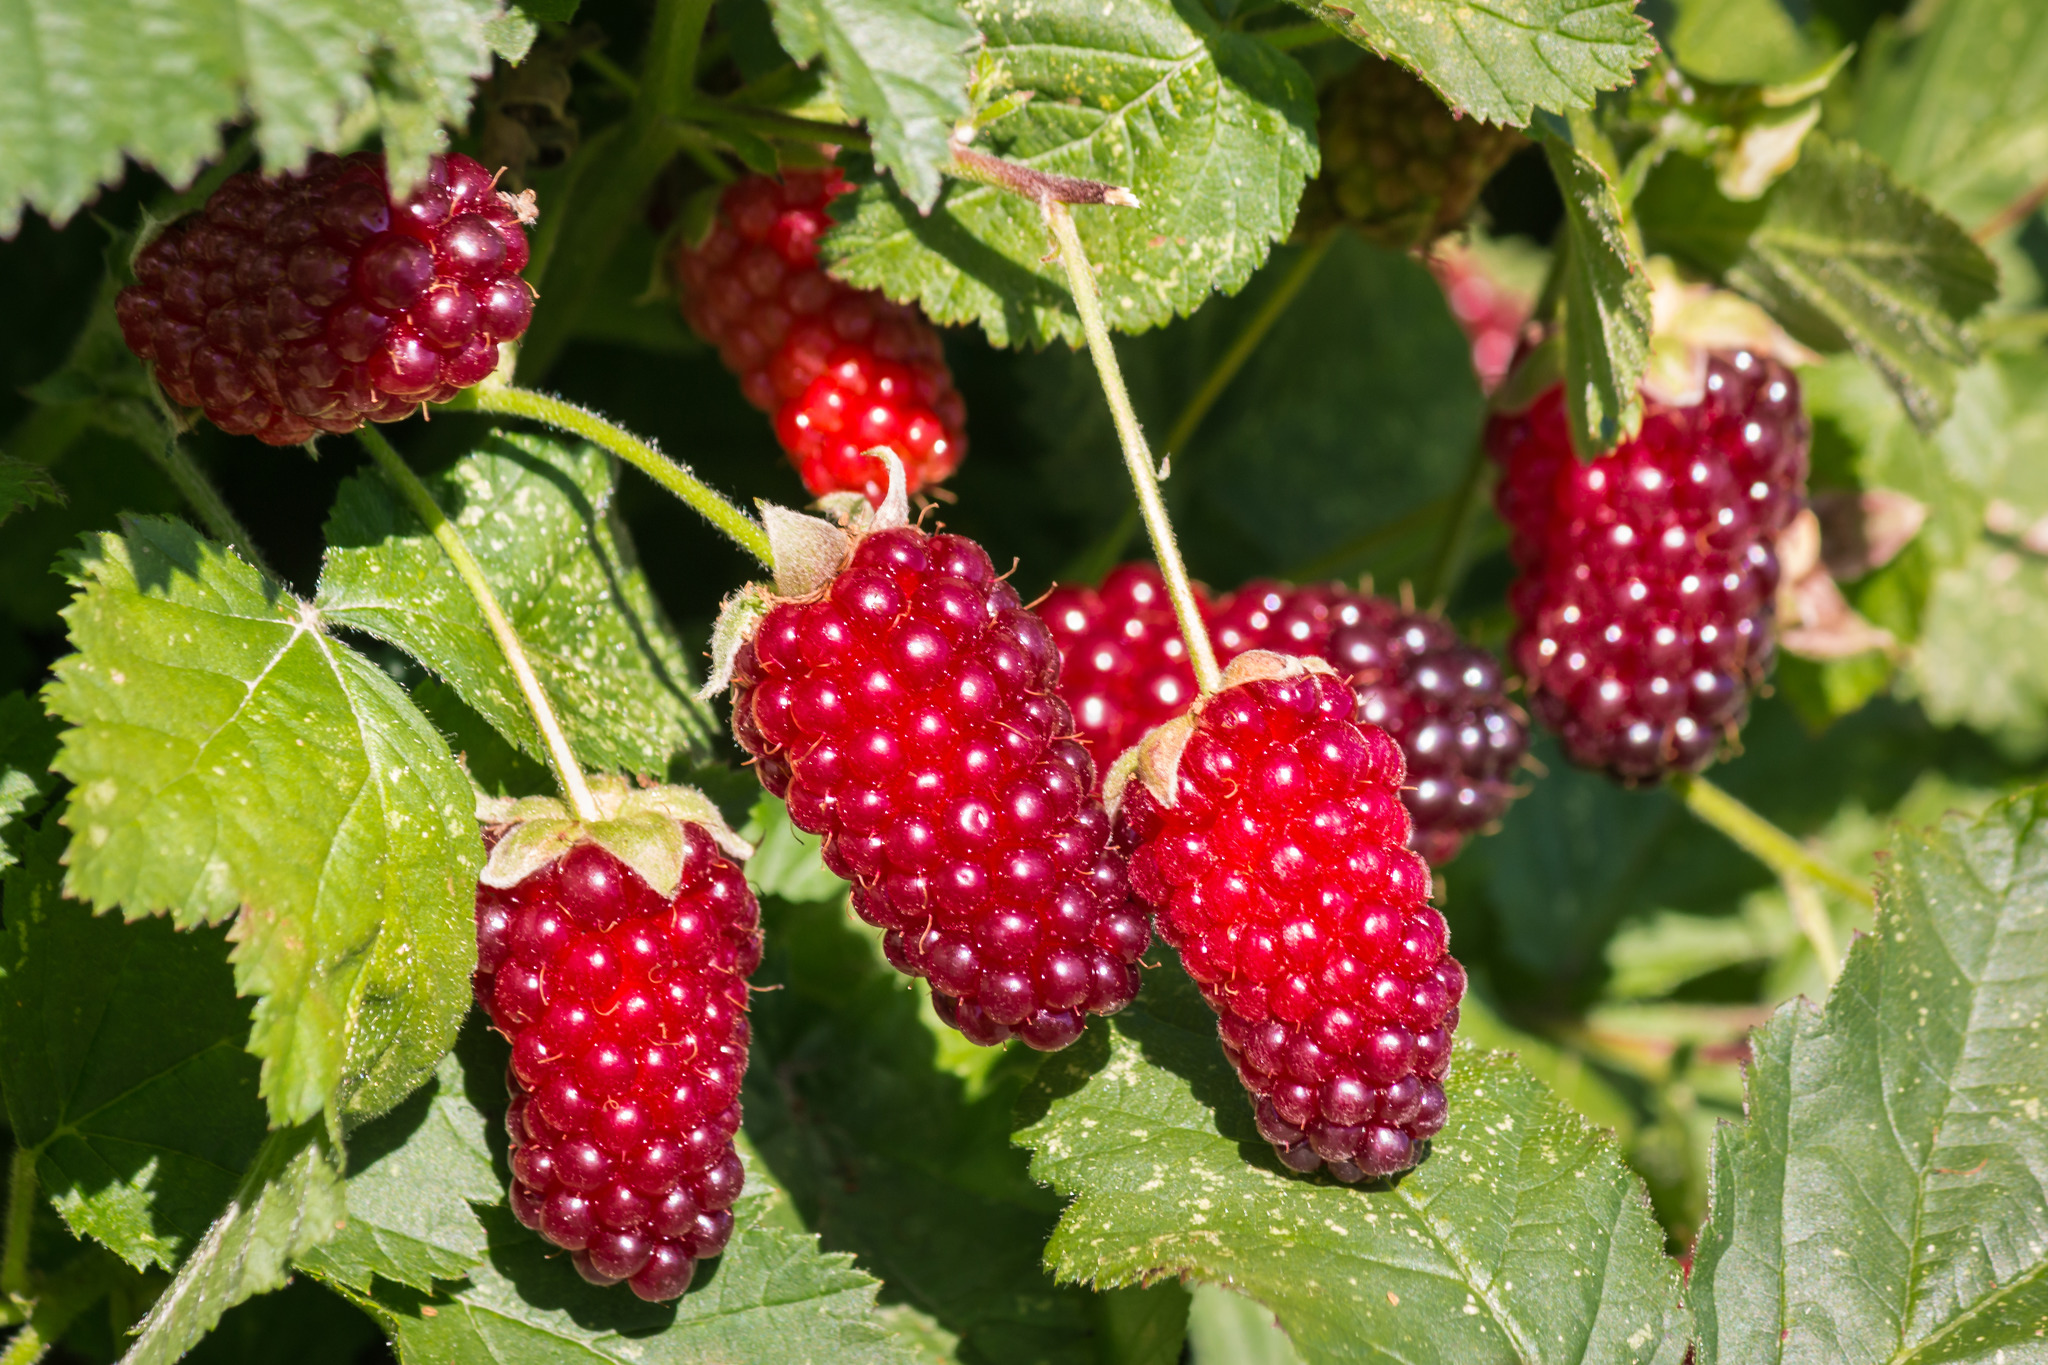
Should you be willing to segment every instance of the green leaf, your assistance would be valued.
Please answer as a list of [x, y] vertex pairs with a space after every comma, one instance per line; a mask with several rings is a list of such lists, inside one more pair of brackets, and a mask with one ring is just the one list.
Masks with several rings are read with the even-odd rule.
[[1415, 71], [1454, 109], [1489, 122], [1525, 126], [1536, 106], [1559, 111], [1590, 106], [1597, 92], [1628, 84], [1634, 69], [1648, 62], [1658, 49], [1647, 20], [1636, 15], [1633, 0], [1507, 0], [1482, 7], [1438, 0], [1294, 0], [1300, 6], [1352, 40]]
[[[475, 553], [545, 686], [579, 757], [590, 768], [663, 775], [675, 754], [706, 750], [712, 729], [707, 712], [693, 700], [687, 660], [644, 579], [624, 528], [611, 516], [616, 466], [594, 446], [495, 431], [477, 451], [426, 483]], [[324, 617], [400, 646], [440, 677], [469, 705], [530, 757], [545, 759], [545, 750], [509, 667], [470, 594], [430, 534], [372, 470], [344, 483], [327, 524], [329, 547], [315, 603]]]
[[0, 872], [19, 861], [20, 832], [28, 818], [34, 816], [47, 800], [54, 779], [48, 768], [57, 750], [57, 726], [30, 697], [20, 693], [0, 694]]
[[319, 613], [180, 523], [155, 518], [126, 521], [124, 535], [94, 535], [68, 566], [79, 593], [65, 613], [76, 653], [59, 661], [45, 700], [71, 726], [55, 766], [75, 784], [64, 819], [73, 832], [66, 892], [133, 917], [168, 911], [180, 927], [235, 918], [236, 987], [258, 999], [249, 1048], [264, 1060], [262, 1089], [276, 1123], [300, 1122], [336, 1105], [361, 1114], [387, 1110], [431, 1072], [471, 1002], [467, 978], [474, 964], [473, 887], [482, 856], [468, 787], [441, 739], [383, 671], [330, 636]]
[[61, 222], [122, 175], [125, 156], [182, 185], [221, 150], [221, 127], [254, 116], [257, 142], [271, 168], [297, 166], [311, 149], [341, 150], [374, 132], [392, 154], [395, 178], [409, 183], [446, 141], [440, 126], [466, 120], [475, 80], [490, 73], [487, 23], [503, 11], [502, 0], [282, 0], [274, 3], [160, 7], [129, 0], [7, 0], [0, 11], [0, 236], [12, 236], [25, 206]]
[[948, 1068], [941, 1046], [958, 1040], [883, 960], [874, 934], [854, 920], [841, 897], [799, 905], [770, 900], [763, 905], [770, 954], [754, 979], [754, 1055], [745, 1102], [749, 1135], [825, 1247], [852, 1253], [884, 1282], [884, 1300], [942, 1344], [941, 1357], [1006, 1365], [1092, 1365], [1096, 1360], [1173, 1365], [1179, 1357], [1187, 1298], [1176, 1283], [1100, 1294], [1056, 1284], [1041, 1264], [1041, 1250], [1058, 1217], [1058, 1199], [1031, 1181], [1024, 1156], [1009, 1143], [1014, 1098], [1029, 1069], [1029, 1058], [969, 1048], [973, 1079]]
[[169, 1365], [190, 1350], [235, 1304], [284, 1285], [290, 1260], [335, 1234], [345, 1214], [340, 1175], [323, 1127], [318, 1122], [270, 1133], [238, 1186], [233, 1198], [138, 1327], [135, 1343], [122, 1358], [122, 1365]]
[[1934, 203], [1973, 228], [2036, 186], [2048, 161], [2048, 10], [2028, 0], [1949, 0], [1916, 13], [1914, 21], [1879, 30], [1863, 63], [1853, 131], [1858, 141], [1883, 158], [1897, 177], [1925, 194]]
[[46, 819], [22, 863], [5, 878], [5, 932], [0, 937], [0, 1084], [16, 1143], [36, 1152], [38, 1180], [74, 1232], [97, 1239], [138, 1268], [171, 1267], [202, 1239], [265, 1139], [264, 1110], [257, 1096], [258, 1065], [240, 1045], [247, 1033], [248, 1005], [236, 998], [223, 935], [216, 931], [179, 932], [162, 919], [126, 924], [60, 895], [65, 830]]
[[361, 1365], [366, 1360], [385, 1360], [382, 1333], [370, 1317], [312, 1279], [294, 1279], [280, 1290], [253, 1298], [232, 1309], [184, 1361], [182, 1365], [250, 1365], [254, 1362], [286, 1362], [290, 1365]]
[[1278, 1324], [1270, 1310], [1241, 1295], [1211, 1284], [1199, 1284], [1192, 1289], [1189, 1322], [1190, 1365], [1302, 1365], [1302, 1359]]
[[1884, 376], [1923, 431], [1938, 425], [1954, 401], [1956, 368], [1969, 364], [1976, 353], [1961, 325], [1997, 294], [1997, 269], [1959, 226], [1897, 180], [1869, 154], [1816, 132], [1808, 136], [1798, 162], [1756, 203], [1733, 203], [1718, 194], [1710, 170], [1688, 158], [1671, 158], [1652, 176], [1635, 206], [1648, 244], [1716, 277], [1765, 306], [1796, 338], [1822, 351], [1852, 350]]
[[956, 0], [779, 0], [772, 6], [776, 33], [793, 59], [806, 65], [822, 54], [831, 78], [829, 88], [847, 114], [866, 123], [878, 167], [891, 173], [906, 198], [922, 211], [929, 210], [940, 192], [943, 168], [950, 160], [953, 125], [968, 113], [964, 53], [979, 36]]
[[[474, 1075], [479, 1086], [495, 1084], [494, 1068], [465, 1063], [451, 1050], [429, 1082], [396, 1109], [349, 1136], [345, 1226], [333, 1239], [297, 1258], [301, 1267], [364, 1295], [370, 1293], [375, 1275], [428, 1292], [436, 1280], [458, 1280], [485, 1257], [485, 1232], [471, 1205], [489, 1206], [503, 1201], [505, 1188], [493, 1166], [485, 1132], [487, 1121], [465, 1089]], [[483, 1027], [479, 1024], [465, 1032], [462, 1044], [474, 1058]]]
[[14, 512], [39, 502], [61, 503], [65, 500], [63, 491], [47, 470], [36, 464], [0, 455], [0, 525], [4, 523]]
[[1696, 1251], [1692, 1290], [1701, 1365], [1727, 1361], [1904, 1361], [2024, 1359], [2038, 1355], [2041, 1324], [2048, 1320], [2047, 1163], [2048, 1054], [2037, 1041], [2048, 1006], [2048, 938], [2040, 910], [2048, 885], [2048, 794], [2038, 789], [2001, 802], [1975, 823], [1952, 817], [1932, 831], [1899, 835], [1881, 876], [1877, 931], [1857, 941], [1824, 1010], [1801, 998], [1786, 1005], [1754, 1037], [1747, 1124], [1722, 1128], [1715, 1145], [1713, 1209]]
[[2048, 676], [2041, 671], [2048, 660], [2048, 577], [2041, 560], [2016, 549], [1981, 541], [1967, 551], [1961, 563], [1941, 569], [1934, 577], [1925, 608], [1923, 632], [1911, 659], [1910, 670], [1918, 698], [1937, 724], [1963, 724], [1996, 737], [2003, 749], [2017, 757], [2032, 758], [2048, 750]]
[[[1261, 40], [1222, 28], [1202, 7], [1163, 0], [1128, 0], [1107, 23], [1094, 0], [977, 0], [966, 8], [1015, 86], [1036, 98], [986, 127], [983, 148], [1036, 169], [1113, 183], [1133, 190], [1143, 208], [1081, 210], [1075, 219], [1091, 259], [1102, 273], [1105, 317], [1119, 330], [1141, 331], [1194, 311], [1213, 291], [1236, 292], [1291, 226], [1304, 184], [1316, 168], [1314, 99], [1308, 77], [1294, 61]], [[999, 346], [1081, 340], [1079, 324], [1037, 205], [987, 186], [950, 182], [928, 217], [891, 185], [864, 184], [848, 219], [823, 240], [835, 276], [917, 302], [936, 323], [977, 322]]]
[[1594, 136], [1589, 124], [1566, 127], [1548, 118], [1541, 123], [1541, 143], [1564, 200], [1567, 249], [1563, 286], [1563, 325], [1566, 404], [1575, 445], [1586, 454], [1605, 452], [1638, 428], [1643, 410], [1638, 385], [1648, 360], [1651, 319], [1648, 277], [1627, 229], [1612, 176], [1588, 138]]
[[1046, 1252], [1060, 1277], [1113, 1285], [1176, 1272], [1245, 1292], [1273, 1311], [1308, 1360], [1589, 1362], [1649, 1360], [1677, 1298], [1678, 1280], [1643, 1192], [1614, 1146], [1507, 1057], [1460, 1046], [1448, 1080], [1451, 1121], [1422, 1165], [1389, 1190], [1366, 1190], [1291, 1176], [1257, 1134], [1245, 1095], [1220, 1050], [1212, 1016], [1184, 974], [1166, 966], [1150, 974], [1141, 1000], [1044, 1064], [1019, 1109], [1038, 1116], [1016, 1138], [1034, 1150], [1033, 1174], [1073, 1197]]
[[1675, 0], [1676, 20], [1669, 31], [1668, 44], [1675, 60], [1688, 73], [1706, 81], [1731, 85], [1780, 85], [1799, 80], [1831, 57], [1804, 31], [1801, 20], [1783, 0]]

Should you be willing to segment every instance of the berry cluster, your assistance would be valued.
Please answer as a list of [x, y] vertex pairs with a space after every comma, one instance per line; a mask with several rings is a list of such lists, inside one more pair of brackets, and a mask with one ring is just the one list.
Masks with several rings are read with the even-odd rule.
[[365, 421], [395, 421], [481, 380], [497, 367], [499, 343], [523, 335], [531, 315], [534, 293], [520, 277], [530, 250], [521, 223], [531, 210], [497, 189], [489, 171], [461, 154], [434, 158], [426, 178], [401, 201], [392, 198], [380, 156], [320, 157], [304, 173], [265, 179], [242, 173], [227, 179], [201, 211], [174, 222], [135, 257], [136, 284], [122, 291], [115, 309], [125, 340], [177, 404], [199, 407], [221, 429], [281, 446], [354, 430]]
[[1227, 660], [1251, 648], [1321, 658], [1350, 682], [1357, 701], [1354, 719], [1385, 729], [1405, 754], [1408, 784], [1401, 794], [1414, 823], [1411, 846], [1433, 865], [1450, 861], [1469, 834], [1501, 818], [1517, 793], [1514, 778], [1528, 747], [1527, 726], [1518, 708], [1506, 698], [1501, 667], [1490, 653], [1464, 644], [1447, 621], [1334, 585], [1302, 587], [1255, 581], [1224, 600], [1213, 614], [1212, 635], [1220, 657]]
[[1259, 1128], [1289, 1168], [1306, 1172], [1323, 1165], [1344, 1182], [1404, 1171], [1418, 1159], [1415, 1143], [1440, 1131], [1447, 1112], [1442, 1085], [1466, 978], [1447, 949], [1447, 926], [1427, 901], [1430, 873], [1405, 846], [1409, 822], [1399, 798], [1404, 768], [1401, 751], [1383, 731], [1351, 721], [1356, 699], [1340, 678], [1257, 652], [1239, 661], [1289, 665], [1227, 686], [1200, 706], [1163, 802], [1151, 787], [1135, 779], [1126, 789], [1118, 820], [1119, 838], [1131, 848], [1130, 878], [1218, 1017], [1225, 1051], [1254, 1100]]
[[1764, 677], [1772, 657], [1772, 605], [1779, 574], [1773, 543], [1802, 506], [1809, 433], [1795, 378], [1787, 366], [1746, 350], [1707, 358], [1703, 398], [1677, 407], [1646, 395], [1641, 431], [1605, 456], [1582, 464], [1570, 447], [1562, 386], [1548, 388], [1524, 411], [1493, 416], [1485, 441], [1506, 472], [1496, 495], [1522, 575], [1509, 596], [1520, 625], [1512, 649], [1539, 719], [1560, 733], [1571, 759], [1635, 783], [1704, 767], [1745, 715], [1749, 690]]
[[825, 172], [792, 171], [779, 178], [751, 176], [725, 189], [710, 234], [700, 245], [683, 247], [675, 261], [686, 320], [696, 333], [717, 347], [750, 402], [772, 415], [777, 436], [812, 495], [855, 490], [879, 505], [888, 481], [887, 470], [864, 452], [882, 445], [894, 450], [904, 465], [910, 493], [950, 476], [965, 453], [965, 406], [952, 384], [937, 331], [914, 308], [889, 302], [880, 292], [854, 289], [828, 277], [817, 263], [817, 238], [831, 225], [826, 204], [850, 188], [835, 167]]
[[746, 978], [759, 963], [758, 907], [739, 869], [700, 826], [685, 823], [681, 881], [674, 895], [665, 899], [609, 851], [583, 843], [506, 891], [480, 884], [476, 909], [478, 937], [477, 997], [513, 1046], [506, 1123], [513, 1143], [510, 1208], [523, 1224], [572, 1253], [576, 1268], [593, 1284], [628, 1282], [640, 1298], [671, 1299], [687, 1290], [696, 1260], [719, 1254], [733, 1230], [731, 1208], [744, 1180], [733, 1142], [741, 1117], [738, 1094], [747, 1057]]
[[971, 539], [900, 527], [863, 534], [844, 567], [815, 596], [773, 605], [734, 662], [734, 731], [768, 790], [784, 799], [796, 827], [823, 836], [823, 860], [854, 887], [853, 908], [885, 931], [884, 952], [900, 971], [929, 980], [938, 1013], [976, 1043], [995, 1044], [1015, 1034], [1039, 1050], [1061, 1048], [1079, 1036], [1088, 1013], [1114, 1013], [1138, 992], [1137, 959], [1150, 940], [1149, 925], [1128, 896], [1123, 860], [1109, 845], [1109, 820], [1092, 793], [1094, 768], [1056, 691], [1060, 657], [1049, 634]]
[[1487, 180], [1525, 140], [1518, 132], [1454, 113], [1422, 81], [1393, 63], [1367, 55], [1322, 92], [1318, 131], [1323, 167], [1307, 188], [1297, 219], [1297, 234], [1308, 235], [1338, 224], [1351, 226], [1373, 241], [1398, 251], [1421, 245], [1463, 223]]
[[[1515, 795], [1514, 775], [1527, 748], [1527, 723], [1505, 694], [1500, 667], [1490, 654], [1462, 643], [1447, 622], [1333, 585], [1302, 587], [1261, 581], [1203, 607], [1221, 663], [1254, 649], [1321, 658], [1351, 682], [1357, 698], [1356, 720], [1385, 728], [1405, 752], [1412, 787], [1402, 793], [1414, 822], [1414, 847], [1435, 865], [1450, 861], [1468, 834], [1500, 818]], [[1101, 589], [1058, 587], [1038, 607], [1062, 653], [1061, 694], [1075, 715], [1080, 738], [1102, 770], [1152, 729], [1186, 710], [1195, 693], [1192, 670], [1158, 571], [1150, 564], [1128, 564], [1114, 570]]]

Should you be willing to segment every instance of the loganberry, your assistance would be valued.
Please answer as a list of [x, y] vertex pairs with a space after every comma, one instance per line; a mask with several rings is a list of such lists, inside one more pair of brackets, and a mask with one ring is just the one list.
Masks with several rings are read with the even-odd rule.
[[1533, 302], [1490, 274], [1476, 252], [1467, 247], [1438, 247], [1427, 261], [1470, 345], [1473, 364], [1483, 388], [1491, 392], [1509, 371], [1532, 307]]
[[739, 1088], [748, 1057], [747, 978], [761, 957], [757, 904], [742, 874], [702, 824], [671, 821], [674, 892], [664, 895], [610, 849], [582, 841], [508, 885], [492, 885], [494, 861], [478, 889], [476, 995], [512, 1046], [506, 1124], [512, 1140], [510, 1208], [522, 1223], [569, 1252], [582, 1276], [598, 1285], [625, 1281], [644, 1300], [670, 1300], [687, 1290], [696, 1261], [720, 1253], [734, 1228], [730, 1208], [745, 1178], [732, 1140], [740, 1124]]
[[1755, 351], [1708, 355], [1699, 401], [1675, 405], [1648, 394], [1640, 432], [1604, 456], [1582, 463], [1570, 447], [1562, 386], [1552, 385], [1522, 411], [1494, 415], [1487, 428], [1487, 447], [1505, 470], [1496, 498], [1522, 575], [1509, 594], [1519, 625], [1512, 649], [1538, 718], [1559, 733], [1572, 760], [1635, 783], [1704, 767], [1743, 721], [1750, 690], [1764, 677], [1773, 656], [1772, 606], [1780, 572], [1773, 544], [1803, 505], [1808, 429], [1791, 369]]
[[1109, 846], [1109, 820], [1093, 793], [1094, 769], [1057, 690], [1060, 658], [1049, 633], [971, 539], [899, 526], [860, 534], [836, 572], [810, 594], [775, 600], [733, 661], [734, 731], [768, 790], [785, 799], [795, 826], [822, 836], [826, 866], [854, 885], [854, 910], [885, 931], [884, 952], [897, 969], [929, 981], [938, 1013], [978, 1044], [1019, 1036], [1039, 1050], [1061, 1048], [1079, 1036], [1087, 1014], [1120, 1010], [1138, 991], [1136, 961], [1149, 942], [1149, 921], [1128, 894], [1122, 855]]
[[[1513, 778], [1527, 748], [1526, 720], [1504, 693], [1500, 666], [1489, 653], [1464, 644], [1446, 621], [1334, 585], [1302, 587], [1260, 580], [1202, 608], [1221, 662], [1254, 648], [1322, 658], [1351, 682], [1358, 701], [1354, 719], [1386, 728], [1406, 754], [1411, 785], [1402, 795], [1414, 820], [1413, 844], [1433, 865], [1450, 861], [1467, 835], [1499, 818], [1517, 793]], [[1193, 672], [1158, 570], [1150, 564], [1127, 564], [1113, 571], [1100, 590], [1058, 587], [1037, 607], [1062, 651], [1061, 692], [1101, 773], [1156, 726], [1182, 713], [1195, 695]]]
[[1226, 598], [1212, 612], [1212, 636], [1220, 658], [1227, 660], [1251, 648], [1321, 658], [1350, 682], [1358, 703], [1353, 719], [1384, 728], [1403, 749], [1408, 782], [1401, 794], [1413, 821], [1412, 847], [1434, 866], [1450, 861], [1469, 834], [1499, 819], [1517, 794], [1515, 776], [1527, 749], [1527, 720], [1505, 694], [1501, 665], [1489, 652], [1462, 643], [1454, 628], [1437, 616], [1405, 610], [1389, 601], [1331, 585], [1298, 587], [1274, 582], [1252, 582]]
[[1406, 846], [1409, 819], [1398, 797], [1405, 769], [1400, 749], [1382, 729], [1353, 721], [1354, 695], [1326, 665], [1255, 650], [1232, 662], [1221, 690], [1148, 740], [1135, 774], [1119, 794], [1118, 838], [1131, 848], [1131, 886], [1155, 908], [1160, 928], [1217, 1014], [1224, 1049], [1254, 1101], [1258, 1126], [1289, 1168], [1307, 1172], [1325, 1164], [1340, 1181], [1391, 1175], [1416, 1164], [1418, 1142], [1440, 1131], [1447, 1113], [1442, 1084], [1466, 978], [1448, 952], [1445, 920], [1428, 905], [1429, 870]]
[[182, 406], [198, 406], [221, 429], [281, 446], [354, 430], [365, 421], [395, 421], [480, 381], [497, 366], [499, 344], [524, 334], [535, 296], [519, 275], [527, 263], [529, 205], [499, 191], [485, 167], [460, 154], [433, 158], [426, 178], [402, 200], [393, 200], [380, 155], [350, 157], [316, 156], [305, 173], [264, 179], [247, 173], [228, 178], [200, 211], [174, 222], [136, 255], [135, 284], [120, 292], [115, 311], [127, 345], [153, 367], [164, 393]]
[[700, 245], [682, 247], [675, 262], [685, 318], [696, 333], [717, 347], [750, 402], [772, 415], [777, 436], [811, 494], [858, 491], [880, 504], [889, 474], [869, 450], [887, 446], [903, 461], [910, 493], [950, 476], [965, 453], [965, 405], [954, 388], [936, 329], [913, 307], [892, 303], [878, 291], [854, 289], [829, 277], [817, 263], [817, 239], [830, 225], [827, 203], [850, 189], [837, 168], [744, 178], [724, 191], [710, 234]]

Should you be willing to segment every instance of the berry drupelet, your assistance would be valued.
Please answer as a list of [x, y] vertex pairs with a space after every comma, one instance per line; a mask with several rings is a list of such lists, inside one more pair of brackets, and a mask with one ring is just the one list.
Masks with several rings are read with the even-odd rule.
[[730, 1210], [745, 1176], [732, 1140], [740, 1124], [739, 1090], [748, 1055], [747, 978], [761, 957], [757, 904], [739, 869], [700, 824], [681, 824], [680, 874], [673, 895], [663, 896], [609, 850], [581, 842], [509, 887], [478, 886], [476, 996], [513, 1046], [506, 1123], [512, 1140], [510, 1209], [522, 1223], [571, 1253], [581, 1275], [598, 1285], [625, 1281], [644, 1300], [670, 1300], [687, 1290], [696, 1261], [720, 1253], [734, 1228]]
[[1221, 690], [1149, 740], [1118, 807], [1118, 836], [1131, 850], [1130, 878], [1218, 1017], [1224, 1050], [1253, 1098], [1258, 1126], [1290, 1169], [1307, 1172], [1323, 1166], [1344, 1182], [1399, 1173], [1419, 1160], [1416, 1144], [1440, 1131], [1447, 1113], [1442, 1085], [1466, 978], [1448, 953], [1446, 923], [1427, 903], [1430, 873], [1406, 846], [1409, 819], [1398, 795], [1405, 771], [1400, 749], [1382, 729], [1353, 722], [1354, 696], [1325, 665], [1255, 650], [1232, 662]]
[[853, 908], [885, 931], [884, 952], [899, 971], [929, 980], [939, 1015], [980, 1045], [1018, 1036], [1037, 1049], [1057, 1049], [1079, 1037], [1087, 1014], [1120, 1010], [1138, 991], [1137, 959], [1150, 941], [1148, 919], [1129, 897], [1122, 856], [1109, 846], [1109, 820], [1092, 792], [1095, 770], [1057, 693], [1059, 656], [1049, 633], [972, 540], [897, 526], [858, 535], [842, 565], [814, 593], [775, 600], [733, 661], [734, 729], [768, 791], [784, 798], [796, 827], [823, 836], [823, 857], [830, 870], [854, 884]]
[[903, 463], [910, 493], [949, 477], [965, 454], [965, 406], [952, 383], [937, 330], [913, 307], [892, 303], [878, 291], [854, 289], [829, 277], [817, 262], [817, 239], [830, 225], [828, 202], [850, 189], [837, 169], [748, 177], [725, 189], [709, 235], [701, 244], [681, 248], [675, 262], [685, 318], [696, 333], [715, 346], [750, 402], [772, 415], [778, 439], [812, 495], [859, 491], [879, 505], [889, 477], [881, 461], [866, 453], [877, 446], [891, 448]]
[[1251, 648], [1317, 657], [1331, 664], [1351, 685], [1357, 700], [1354, 720], [1386, 729], [1405, 754], [1408, 782], [1401, 794], [1413, 821], [1412, 847], [1434, 866], [1449, 862], [1469, 834], [1500, 819], [1519, 791], [1514, 780], [1527, 749], [1527, 720], [1505, 694], [1501, 665], [1489, 652], [1462, 643], [1454, 628], [1437, 616], [1405, 610], [1390, 601], [1329, 585], [1299, 587], [1275, 582], [1254, 582], [1225, 598], [1212, 613], [1212, 636], [1220, 658], [1227, 660]]
[[228, 178], [201, 210], [170, 225], [136, 255], [136, 283], [120, 293], [115, 312], [128, 347], [150, 363], [164, 392], [180, 406], [199, 407], [221, 429], [281, 446], [354, 430], [365, 421], [396, 421], [482, 380], [497, 367], [500, 343], [524, 334], [535, 296], [519, 275], [529, 256], [522, 223], [533, 215], [529, 204], [496, 190], [493, 175], [465, 155], [435, 157], [424, 180], [402, 199], [393, 199], [380, 155], [349, 157], [317, 156], [304, 174], [262, 178], [244, 173]]
[[1754, 351], [1707, 355], [1700, 400], [1678, 406], [1647, 394], [1640, 432], [1600, 458], [1581, 463], [1570, 446], [1562, 386], [1548, 387], [1523, 411], [1497, 414], [1488, 423], [1486, 446], [1505, 471], [1496, 496], [1522, 576], [1509, 594], [1519, 624], [1512, 648], [1538, 718], [1558, 732], [1571, 759], [1634, 783], [1703, 768], [1745, 717], [1749, 692], [1765, 676], [1773, 655], [1772, 610], [1780, 572], [1773, 545], [1803, 504], [1809, 431], [1791, 369]]

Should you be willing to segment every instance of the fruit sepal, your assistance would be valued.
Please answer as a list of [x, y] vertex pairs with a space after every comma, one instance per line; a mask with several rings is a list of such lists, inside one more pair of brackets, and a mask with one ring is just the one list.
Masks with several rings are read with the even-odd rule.
[[1705, 398], [1710, 354], [1749, 351], [1797, 368], [1817, 363], [1821, 357], [1793, 340], [1761, 307], [1737, 295], [1706, 284], [1685, 282], [1670, 259], [1657, 256], [1646, 263], [1651, 285], [1653, 318], [1650, 351], [1640, 387], [1644, 395], [1672, 407], [1694, 407]]
[[819, 500], [819, 505], [835, 515], [834, 521], [768, 503], [761, 504], [763, 525], [770, 544], [774, 584], [750, 583], [728, 597], [714, 625], [711, 642], [711, 669], [697, 699], [705, 702], [725, 691], [730, 684], [734, 662], [741, 646], [753, 638], [767, 612], [779, 601], [812, 599], [823, 593], [848, 560], [860, 535], [909, 524], [906, 474], [900, 458], [887, 447], [875, 447], [864, 454], [882, 462], [888, 470], [888, 490], [880, 506], [875, 508], [862, 493], [831, 494]]
[[1210, 698], [1228, 689], [1254, 682], [1316, 674], [1338, 677], [1337, 670], [1324, 659], [1289, 655], [1267, 650], [1249, 650], [1232, 658], [1224, 668], [1217, 693], [1198, 699], [1184, 714], [1153, 729], [1141, 741], [1116, 760], [1104, 783], [1104, 804], [1113, 819], [1119, 812], [1130, 781], [1137, 778], [1163, 808], [1175, 806], [1180, 758]]
[[581, 843], [596, 844], [630, 868], [664, 899], [677, 893], [686, 856], [685, 823], [701, 825], [723, 852], [742, 863], [753, 854], [753, 847], [733, 831], [716, 805], [698, 789], [675, 784], [641, 788], [612, 773], [589, 777], [591, 792], [601, 815], [597, 821], [581, 821], [558, 797], [481, 798], [476, 809], [480, 822], [505, 831], [493, 847], [479, 879], [483, 885], [510, 890]]

